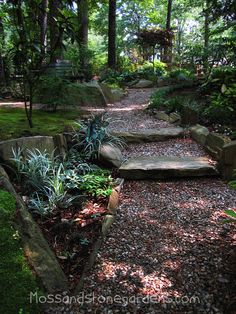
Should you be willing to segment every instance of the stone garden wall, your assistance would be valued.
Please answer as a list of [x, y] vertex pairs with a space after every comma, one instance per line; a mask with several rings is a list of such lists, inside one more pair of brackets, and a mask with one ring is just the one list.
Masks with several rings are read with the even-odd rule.
[[206, 151], [215, 159], [219, 162], [219, 170], [223, 178], [227, 180], [231, 180], [234, 176], [234, 171], [236, 168], [236, 141], [232, 141], [227, 137], [220, 134], [210, 132], [206, 127], [199, 125], [195, 125], [190, 129], [192, 138], [205, 147]]

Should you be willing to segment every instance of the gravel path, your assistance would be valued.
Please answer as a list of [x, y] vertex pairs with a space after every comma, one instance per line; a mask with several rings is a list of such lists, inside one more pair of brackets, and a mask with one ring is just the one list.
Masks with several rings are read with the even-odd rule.
[[108, 110], [107, 111], [114, 122], [111, 124], [110, 128], [117, 131], [138, 130], [154, 128], [164, 128], [168, 127], [173, 126], [167, 122], [158, 120], [150, 115], [144, 112], [143, 109], [147, 107], [150, 97], [154, 91], [154, 89], [130, 89], [126, 98], [125, 97], [122, 101], [108, 106]]
[[[230, 307], [234, 296], [235, 286], [233, 275], [236, 266], [233, 262], [235, 255], [236, 239], [234, 226], [220, 223], [224, 220], [223, 210], [236, 207], [236, 191], [231, 189], [219, 179], [203, 178], [191, 180], [155, 181], [125, 182], [118, 215], [109, 237], [104, 242], [95, 266], [85, 281], [83, 296], [93, 296], [93, 303], [85, 302], [80, 308], [80, 313], [99, 313], [104, 314], [123, 313], [127, 314], [186, 313], [234, 313]], [[121, 102], [109, 108], [109, 113], [112, 117], [123, 121], [114, 125], [113, 129], [120, 130], [161, 127], [169, 127], [168, 123], [160, 121], [146, 115], [142, 111], [145, 106], [152, 91], [148, 90], [139, 91], [131, 89], [127, 98]], [[130, 144], [123, 151], [125, 158], [150, 155], [183, 156], [207, 157], [213, 162], [200, 145], [188, 138], [165, 141], [160, 143]]]
[[[232, 226], [221, 224], [223, 210], [231, 207], [236, 206], [236, 192], [217, 179], [199, 179], [195, 180], [183, 180], [163, 182], [126, 182], [124, 188], [118, 218], [102, 248], [95, 267], [86, 279], [84, 289], [85, 296], [92, 293], [94, 297], [94, 304], [85, 304], [81, 308], [81, 313], [101, 313], [105, 314], [120, 313], [146, 313], [150, 314], [167, 313], [230, 313], [229, 305], [233, 297], [233, 279], [231, 275], [233, 256], [233, 239], [235, 235]], [[126, 302], [128, 296], [131, 302]]]
[[[212, 313], [225, 314], [236, 313], [235, 304], [236, 242], [235, 227], [231, 224], [221, 224], [225, 218], [223, 214], [224, 209], [236, 208], [236, 190], [231, 189], [219, 179], [213, 178], [199, 178], [167, 181], [131, 181], [125, 182], [116, 221], [113, 225], [110, 234], [103, 244], [94, 267], [90, 272], [85, 280], [84, 289], [79, 300], [82, 304], [76, 306], [74, 311], [66, 313], [95, 314], [111, 314], [115, 313], [134, 314], [173, 314]], [[169, 123], [160, 121], [142, 112], [146, 105], [153, 90], [130, 90], [128, 96], [121, 102], [109, 107], [109, 115], [113, 118], [123, 120], [111, 126], [115, 130], [120, 130], [162, 127], [168, 127]], [[172, 156], [206, 156], [213, 162], [200, 145], [188, 138], [183, 138], [159, 143], [131, 144], [126, 147], [123, 152], [125, 157], [161, 155]], [[58, 309], [55, 313], [61, 313]]]
[[212, 159], [205, 151], [202, 146], [198, 144], [190, 138], [181, 138], [179, 139], [174, 139], [163, 142], [157, 142], [137, 144], [129, 144], [124, 147], [122, 152], [125, 158], [128, 159], [136, 157], [155, 156], [169, 156], [188, 157], [186, 156], [193, 157], [204, 157], [208, 158], [210, 162], [215, 163]]

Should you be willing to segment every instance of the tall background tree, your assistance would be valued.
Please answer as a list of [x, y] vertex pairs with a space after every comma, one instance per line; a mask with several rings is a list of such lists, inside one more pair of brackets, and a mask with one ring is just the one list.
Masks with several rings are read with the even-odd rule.
[[89, 21], [89, 11], [88, 0], [77, 0], [77, 11], [78, 27], [77, 36], [76, 36], [80, 51], [80, 60], [81, 68], [85, 75], [86, 77], [86, 67], [88, 62], [87, 58], [88, 58], [87, 54], [88, 46], [88, 41]]
[[117, 5], [116, 0], [109, 0], [109, 9], [108, 28], [108, 66], [111, 68], [115, 69], [116, 67], [116, 13]]

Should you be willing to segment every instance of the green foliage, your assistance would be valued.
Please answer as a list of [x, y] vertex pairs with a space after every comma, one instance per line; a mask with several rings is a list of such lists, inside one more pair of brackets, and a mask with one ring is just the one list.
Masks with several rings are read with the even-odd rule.
[[[183, 99], [181, 96], [175, 97], [170, 98], [171, 93], [187, 88], [194, 86], [194, 83], [190, 81], [191, 82], [187, 82], [180, 84], [161, 88], [157, 91], [153, 93], [150, 99], [150, 103], [148, 107], [150, 109], [159, 109], [163, 108], [164, 109], [168, 107], [173, 109], [170, 111], [180, 111], [181, 103], [183, 106]], [[187, 104], [188, 103], [184, 104], [187, 105]]]
[[[93, 72], [97, 70], [93, 67], [93, 63], [91, 62], [94, 57], [94, 54], [92, 50], [85, 47], [83, 47], [73, 44], [75, 45], [68, 45], [68, 46], [65, 52], [64, 58], [69, 61], [72, 66], [71, 73], [67, 73], [70, 75], [76, 78], [87, 79], [91, 79], [92, 77]], [[86, 59], [86, 70], [81, 63], [81, 59]]]
[[[1, 250], [0, 273], [0, 292], [1, 296], [0, 303], [1, 313], [10, 313], [14, 314], [23, 313], [29, 314], [30, 313], [40, 313], [40, 308], [38, 304], [29, 304], [29, 292], [34, 292], [38, 290], [37, 284], [34, 276], [27, 265], [20, 242], [19, 236], [12, 226], [11, 220], [15, 213], [16, 207], [14, 198], [7, 192], [3, 190], [0, 190], [0, 228]], [[40, 295], [42, 293], [38, 291]]]
[[150, 99], [149, 109], [159, 109], [163, 107], [166, 100], [167, 93], [167, 89], [165, 89], [163, 88], [153, 93]]
[[[68, 154], [63, 161], [50, 155], [45, 152], [41, 152], [37, 150], [22, 152], [21, 150], [13, 151], [13, 160], [20, 175], [21, 184], [23, 185], [25, 194], [26, 192], [29, 196], [29, 200], [28, 205], [31, 211], [42, 216], [44, 215], [48, 215], [57, 210], [61, 210], [73, 206], [77, 199], [77, 198], [81, 196], [81, 192], [86, 192], [90, 195], [97, 196], [104, 196], [109, 195], [109, 192], [111, 179], [110, 175], [105, 172], [100, 172], [99, 167], [89, 164], [83, 160], [81, 156], [77, 151], [73, 149]], [[92, 179], [90, 183], [88, 182], [89, 178]]]
[[102, 172], [101, 170], [93, 173], [85, 174], [87, 175], [82, 176], [82, 181], [80, 187], [80, 189], [85, 191], [93, 196], [100, 197], [98, 196], [106, 197], [110, 195], [112, 191], [112, 183], [113, 181], [111, 176], [109, 172], [103, 170]]
[[236, 115], [236, 84], [234, 84], [228, 87], [226, 85], [222, 85], [221, 90], [221, 91], [217, 93], [213, 93], [211, 97], [210, 103], [205, 110], [205, 115], [211, 122], [222, 123], [229, 123], [235, 121]]
[[193, 80], [195, 78], [192, 72], [186, 69], [182, 68], [176, 68], [178, 69], [173, 69], [169, 72], [168, 73], [168, 77], [173, 80], [176, 81], [182, 81]]
[[233, 210], [225, 210], [225, 213], [230, 219], [225, 220], [224, 223], [236, 223], [236, 212]]
[[111, 120], [103, 114], [97, 115], [90, 119], [82, 123], [80, 121], [78, 125], [80, 128], [74, 135], [74, 139], [76, 142], [75, 146], [83, 155], [87, 159], [97, 159], [98, 155], [101, 145], [107, 143], [114, 146], [122, 146], [122, 141], [121, 139], [111, 135], [108, 129]]
[[208, 93], [212, 94], [213, 92], [217, 92], [221, 91], [223, 85], [227, 86], [226, 87], [230, 86], [235, 83], [236, 71], [236, 69], [232, 67], [226, 66], [221, 66], [219, 67], [213, 68], [211, 73], [207, 81], [202, 85], [200, 89], [202, 93], [208, 94]]
[[124, 70], [122, 72], [118, 72], [113, 70], [106, 70], [103, 74], [101, 78], [101, 81], [103, 81], [108, 84], [115, 84], [122, 87], [130, 83], [140, 79], [145, 79], [150, 80], [154, 82], [157, 82], [158, 77], [166, 74], [166, 64], [156, 60], [154, 63], [149, 62], [145, 62], [142, 64], [137, 65], [136, 69], [132, 69], [132, 67], [130, 66], [126, 66]]

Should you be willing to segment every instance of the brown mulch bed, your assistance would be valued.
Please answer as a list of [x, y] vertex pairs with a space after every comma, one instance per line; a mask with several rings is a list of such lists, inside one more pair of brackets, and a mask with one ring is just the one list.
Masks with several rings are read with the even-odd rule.
[[70, 289], [74, 289], [79, 281], [82, 273], [90, 255], [93, 244], [101, 234], [101, 229], [104, 216], [107, 212], [107, 199], [102, 198], [97, 200], [91, 199], [76, 207], [71, 207], [67, 209], [59, 209], [53, 212], [53, 214], [46, 218], [38, 218], [36, 220], [51, 248], [55, 254], [68, 280]]
[[[94, 303], [85, 303], [80, 308], [80, 313], [154, 313], [233, 313], [233, 301], [235, 289], [235, 262], [236, 244], [235, 227], [231, 224], [221, 224], [224, 219], [223, 211], [229, 208], [236, 207], [236, 191], [231, 189], [219, 179], [204, 179], [169, 181], [165, 182], [146, 181], [138, 182], [127, 182], [124, 187], [123, 198], [118, 217], [109, 237], [103, 245], [95, 267], [85, 281], [84, 295], [92, 293], [94, 297]], [[111, 297], [110, 301], [105, 301], [106, 297]], [[113, 301], [116, 294], [118, 302]], [[127, 297], [132, 297], [129, 303]]]

